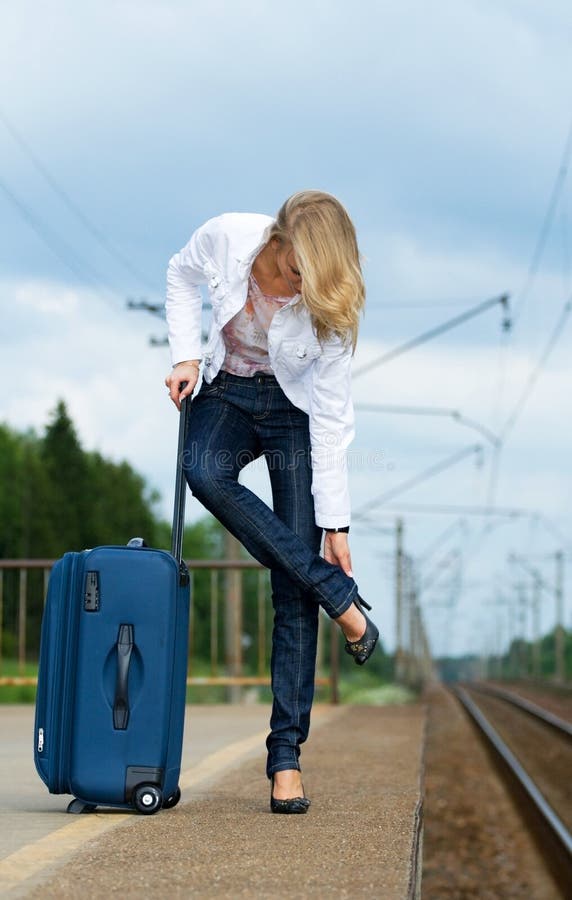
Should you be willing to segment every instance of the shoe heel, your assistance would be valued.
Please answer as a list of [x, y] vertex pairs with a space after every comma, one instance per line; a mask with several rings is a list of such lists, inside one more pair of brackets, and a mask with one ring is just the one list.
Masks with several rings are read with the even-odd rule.
[[372, 606], [365, 601], [358, 594], [354, 602], [358, 607], [358, 608], [361, 607], [369, 611], [372, 611]]
[[345, 648], [346, 652], [352, 656], [356, 664], [361, 666], [368, 660], [376, 646], [379, 636], [379, 632], [376, 626], [367, 616], [363, 609], [371, 610], [371, 607], [358, 595], [354, 601], [355, 605], [359, 608], [366, 621], [366, 627], [364, 633], [359, 641], [351, 642], [346, 639]]

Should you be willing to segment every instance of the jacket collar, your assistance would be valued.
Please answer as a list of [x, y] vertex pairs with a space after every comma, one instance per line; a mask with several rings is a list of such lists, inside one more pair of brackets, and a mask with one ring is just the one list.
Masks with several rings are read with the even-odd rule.
[[241, 273], [243, 273], [251, 268], [256, 257], [268, 241], [271, 230], [276, 220], [272, 220], [263, 228], [262, 232], [259, 232], [257, 241], [254, 247], [240, 256], [236, 257]]

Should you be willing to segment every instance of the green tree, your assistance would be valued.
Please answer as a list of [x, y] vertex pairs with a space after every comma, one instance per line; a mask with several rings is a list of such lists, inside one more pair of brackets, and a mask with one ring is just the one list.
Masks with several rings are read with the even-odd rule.
[[21, 435], [4, 425], [0, 425], [0, 558], [13, 557], [23, 558], [40, 555], [43, 551], [39, 548], [46, 547], [49, 535], [49, 526], [47, 517], [49, 485], [47, 475], [40, 456], [40, 444], [33, 430]]
[[89, 487], [84, 533], [85, 545], [90, 546], [101, 544], [125, 544], [133, 536], [142, 536], [150, 546], [157, 546], [159, 529], [153, 506], [159, 497], [156, 493], [149, 491], [144, 478], [137, 473], [127, 462], [115, 463], [105, 459], [98, 453], [86, 454], [86, 465]]
[[21, 555], [23, 547], [23, 533], [21, 485], [23, 448], [23, 437], [18, 435], [3, 424], [0, 428], [0, 556], [4, 558], [13, 555]]
[[47, 551], [52, 555], [60, 555], [67, 550], [80, 550], [87, 546], [91, 529], [89, 524], [90, 504], [90, 490], [88, 460], [81, 447], [73, 422], [69, 416], [64, 402], [60, 399], [53, 413], [42, 443], [41, 456], [49, 484], [49, 517], [52, 526], [51, 533], [47, 539], [48, 544]]

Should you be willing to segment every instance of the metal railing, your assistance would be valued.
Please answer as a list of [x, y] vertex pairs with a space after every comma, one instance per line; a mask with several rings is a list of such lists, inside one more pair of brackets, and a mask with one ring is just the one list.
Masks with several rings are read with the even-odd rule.
[[[268, 571], [253, 560], [201, 560], [187, 560], [192, 582], [192, 593], [187, 680], [188, 686], [225, 686], [231, 688], [270, 685], [269, 665], [271, 642], [270, 580]], [[0, 559], [0, 687], [9, 686], [36, 685], [37, 677], [26, 673], [27, 666], [38, 659], [40, 626], [50, 573], [55, 561], [50, 559]], [[339, 629], [326, 615], [320, 615], [316, 686], [329, 686], [331, 703], [339, 703]], [[207, 608], [208, 625], [197, 622], [197, 607]], [[208, 635], [208, 654], [196, 644], [200, 633]], [[17, 674], [4, 674], [6, 658], [16, 662]], [[244, 630], [243, 615], [246, 604], [251, 613]], [[326, 641], [329, 637], [329, 667], [325, 660]], [[255, 574], [245, 590], [246, 573]], [[211, 574], [208, 580], [199, 577], [205, 572]], [[10, 624], [6, 620], [8, 610], [11, 614]]]

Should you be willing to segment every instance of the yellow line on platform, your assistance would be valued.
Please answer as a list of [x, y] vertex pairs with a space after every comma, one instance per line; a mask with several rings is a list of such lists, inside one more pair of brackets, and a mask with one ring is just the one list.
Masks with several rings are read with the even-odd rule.
[[[0, 861], [0, 895], [4, 895], [18, 887], [26, 880], [39, 875], [79, 849], [87, 841], [95, 838], [121, 824], [138, 821], [132, 812], [103, 812], [82, 814], [72, 822], [21, 848]], [[203, 781], [210, 779], [258, 748], [262, 750], [267, 732], [265, 731], [233, 743], [209, 755], [194, 766], [181, 774], [179, 785], [182, 791], [191, 789]]]
[[125, 820], [132, 818], [131, 814], [115, 814], [111, 822], [109, 815], [85, 814], [79, 819], [14, 852], [0, 862], [0, 890], [3, 894], [19, 886], [26, 880], [36, 875], [81, 847], [86, 841], [94, 838]]

